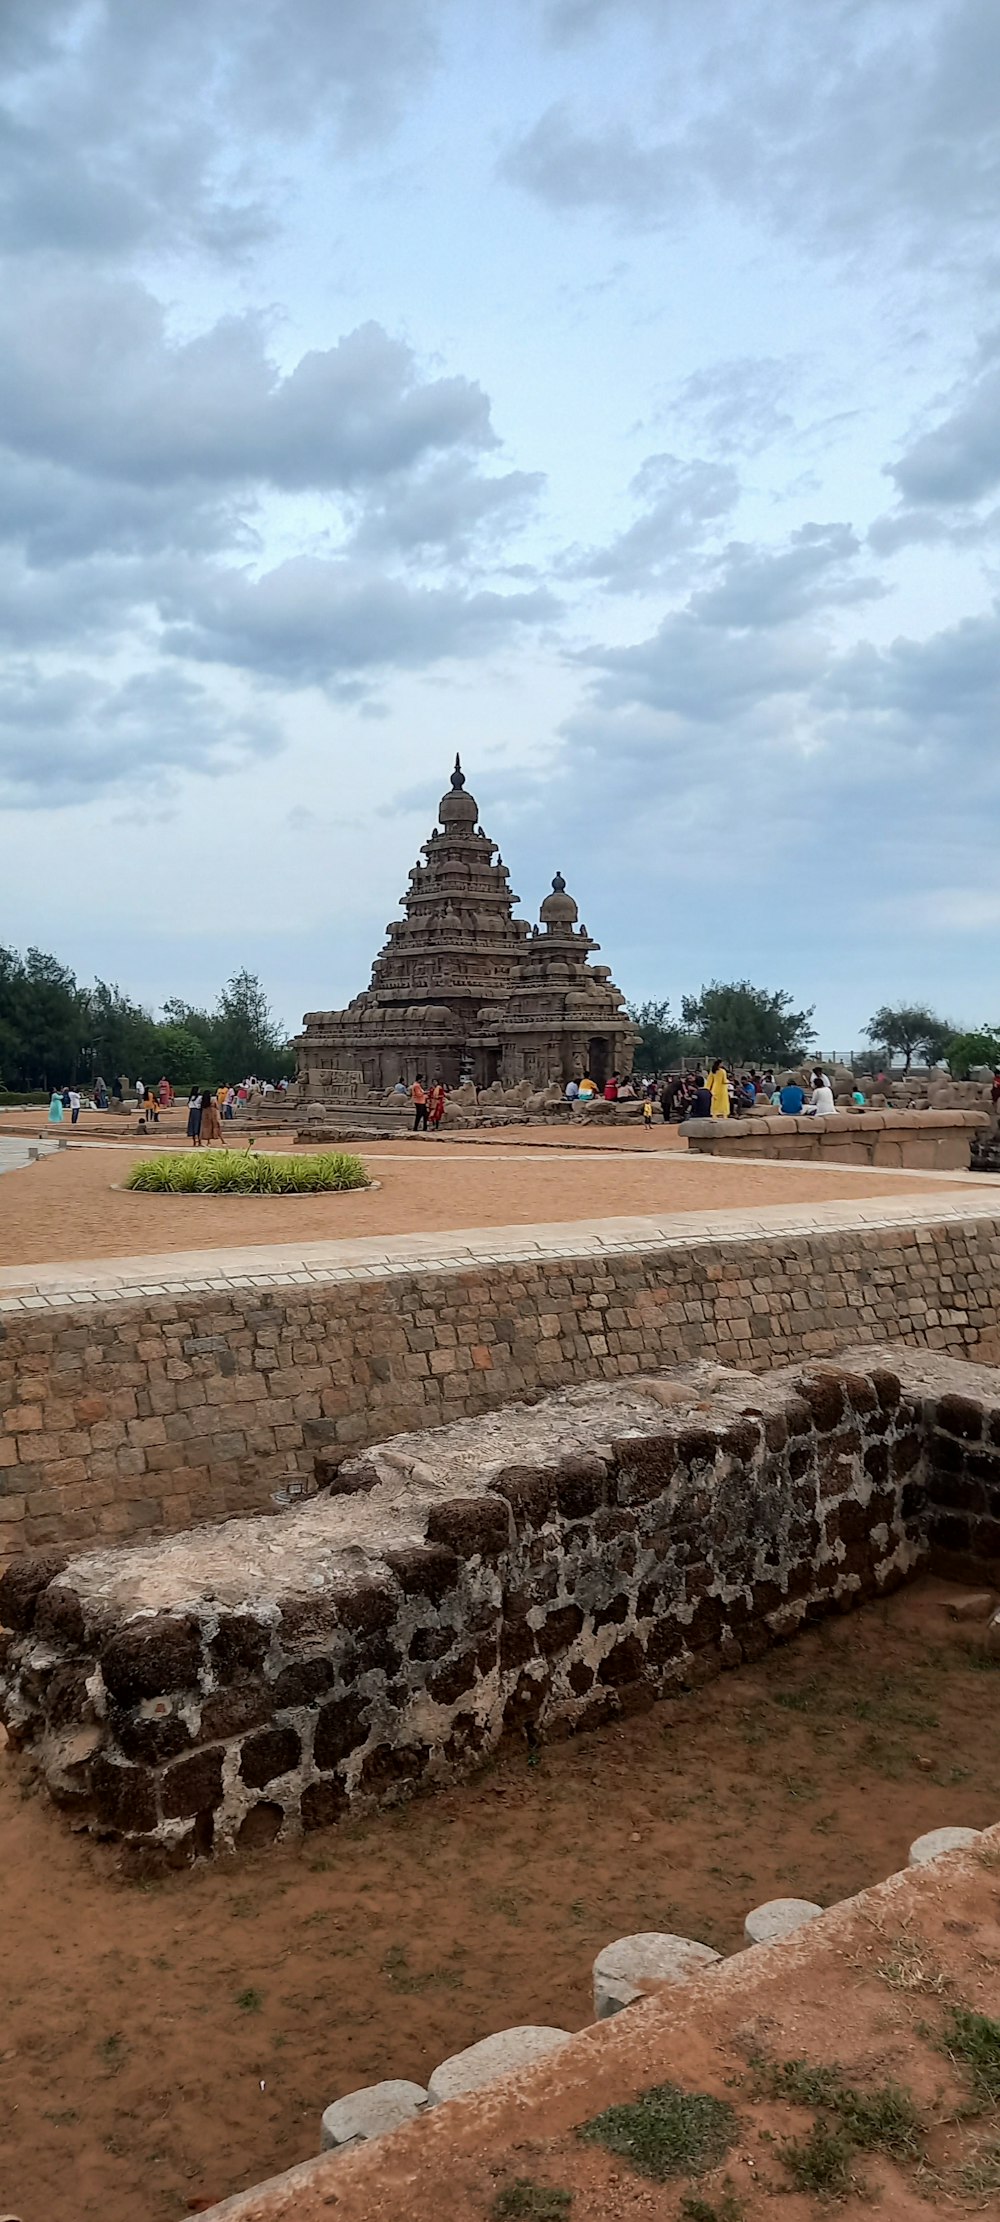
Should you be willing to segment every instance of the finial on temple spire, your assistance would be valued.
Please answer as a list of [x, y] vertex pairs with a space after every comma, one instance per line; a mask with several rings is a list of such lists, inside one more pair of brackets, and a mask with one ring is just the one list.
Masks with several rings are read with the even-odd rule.
[[456, 752], [455, 765], [451, 778], [451, 788], [456, 791], [461, 791], [465, 785], [465, 777], [461, 768], [460, 755]]
[[553, 893], [565, 893], [566, 884], [565, 880], [561, 872], [557, 871], [553, 879], [552, 884]]

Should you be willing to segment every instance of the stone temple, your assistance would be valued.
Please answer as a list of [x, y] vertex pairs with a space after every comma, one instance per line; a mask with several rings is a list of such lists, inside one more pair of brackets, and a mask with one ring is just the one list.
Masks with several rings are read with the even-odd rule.
[[371, 985], [342, 1012], [308, 1012], [295, 1045], [298, 1057], [296, 1097], [333, 1102], [392, 1088], [399, 1079], [441, 1079], [450, 1089], [469, 1081], [478, 1089], [527, 1083], [538, 1089], [589, 1073], [599, 1088], [611, 1073], [628, 1074], [638, 1036], [608, 969], [588, 961], [598, 946], [578, 921], [578, 907], [557, 872], [535, 927], [514, 915], [515, 896], [497, 846], [478, 825], [478, 809], [457, 759], [450, 786], [402, 901], [404, 917], [389, 924], [385, 945], [373, 965]]

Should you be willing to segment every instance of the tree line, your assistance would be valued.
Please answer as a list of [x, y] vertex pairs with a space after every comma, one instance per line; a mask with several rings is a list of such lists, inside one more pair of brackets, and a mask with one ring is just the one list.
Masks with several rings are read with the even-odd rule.
[[294, 1057], [271, 1011], [260, 978], [243, 968], [223, 986], [213, 1010], [202, 1010], [180, 998], [168, 999], [160, 1019], [126, 995], [118, 985], [96, 980], [91, 987], [80, 985], [72, 971], [53, 956], [33, 948], [23, 954], [0, 945], [0, 1091], [37, 1090], [74, 1083], [88, 1085], [100, 1076], [110, 1085], [118, 1074], [153, 1084], [165, 1075], [178, 1091], [236, 1080], [251, 1074], [274, 1081], [294, 1073]]
[[[694, 1058], [720, 1057], [733, 1064], [791, 1068], [809, 1057], [815, 1040], [814, 1007], [797, 1012], [789, 992], [764, 990], [745, 980], [728, 983], [712, 982], [696, 996], [682, 996], [679, 1019], [673, 1016], [667, 999], [627, 1006], [641, 1036], [634, 1063], [641, 1072], [662, 1072]], [[882, 1005], [863, 1030], [870, 1047], [856, 1056], [857, 1068], [872, 1071], [902, 1055], [906, 1074], [917, 1056], [929, 1064], [946, 1063], [953, 1078], [964, 1079], [977, 1067], [1000, 1068], [1000, 1027], [966, 1031], [957, 1029], [925, 1006]]]

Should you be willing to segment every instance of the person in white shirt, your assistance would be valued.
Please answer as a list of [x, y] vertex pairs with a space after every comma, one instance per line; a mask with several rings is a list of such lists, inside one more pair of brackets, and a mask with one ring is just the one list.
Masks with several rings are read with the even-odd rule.
[[832, 1089], [827, 1081], [823, 1078], [812, 1089], [809, 1109], [810, 1115], [823, 1116], [835, 1115], [835, 1104]]

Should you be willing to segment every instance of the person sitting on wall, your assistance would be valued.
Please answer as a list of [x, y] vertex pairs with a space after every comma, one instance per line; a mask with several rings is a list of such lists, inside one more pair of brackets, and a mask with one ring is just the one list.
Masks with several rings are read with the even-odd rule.
[[410, 1093], [404, 1078], [401, 1074], [394, 1087], [393, 1092], [397, 1096], [408, 1098]]
[[619, 1083], [617, 1074], [611, 1074], [604, 1085], [603, 1093], [604, 1099], [610, 1102], [618, 1101], [619, 1092]]
[[576, 1102], [580, 1093], [580, 1087], [579, 1083], [575, 1077], [571, 1077], [566, 1084], [564, 1092], [566, 1100], [572, 1103]]
[[693, 1119], [712, 1118], [712, 1090], [706, 1085], [705, 1076], [698, 1070], [694, 1077], [693, 1089], [687, 1109], [687, 1116]]
[[797, 1116], [802, 1114], [805, 1102], [804, 1090], [795, 1080], [789, 1079], [781, 1088], [779, 1093], [780, 1109], [784, 1115]]
[[805, 1115], [821, 1117], [834, 1116], [836, 1107], [832, 1089], [825, 1075], [814, 1075], [814, 1082], [809, 1106]]
[[578, 1090], [578, 1099], [582, 1102], [588, 1103], [596, 1098], [597, 1094], [596, 1085], [587, 1073], [580, 1080]]

